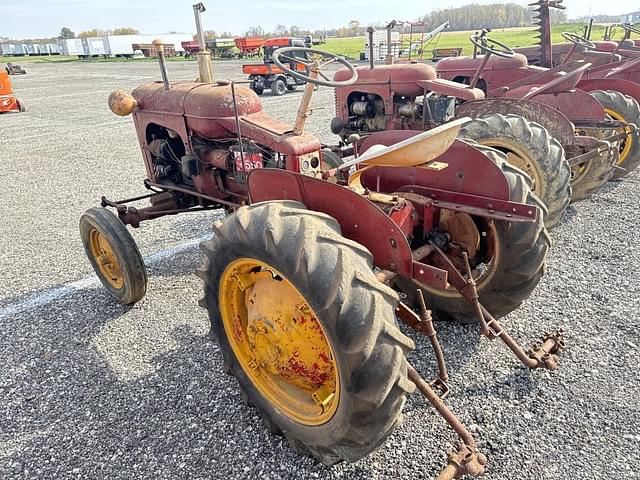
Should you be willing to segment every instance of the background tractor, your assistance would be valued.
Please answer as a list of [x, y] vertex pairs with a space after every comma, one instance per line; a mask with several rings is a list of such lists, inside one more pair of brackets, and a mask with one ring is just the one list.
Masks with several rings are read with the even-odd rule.
[[640, 138], [636, 126], [640, 113], [640, 107], [633, 97], [618, 89], [620, 82], [603, 78], [595, 83], [585, 84], [582, 79], [592, 65], [581, 61], [548, 69], [529, 65], [525, 56], [514, 52], [510, 47], [487, 36], [489, 30], [484, 30], [481, 34], [472, 36], [471, 41], [482, 55], [445, 59], [438, 63], [437, 72], [441, 77], [482, 88], [489, 99], [483, 102], [468, 102], [459, 109], [460, 114], [473, 116], [498, 108], [508, 108], [538, 122], [547, 128], [562, 144], [572, 169], [572, 200], [583, 200], [603, 185], [614, 175], [621, 176], [635, 167], [640, 156]]
[[[486, 100], [484, 91], [449, 79], [439, 78], [434, 68], [425, 64], [412, 63], [404, 64], [358, 67], [359, 80], [352, 85], [336, 89], [336, 116], [331, 125], [332, 132], [346, 140], [353, 134], [364, 136], [383, 131], [410, 130], [427, 130], [446, 123], [460, 116], [469, 116], [474, 119], [462, 128], [460, 136], [503, 151], [511, 164], [527, 173], [533, 180], [533, 191], [547, 206], [545, 224], [549, 229], [558, 223], [571, 198], [570, 171], [562, 146], [541, 123], [545, 123], [543, 115], [553, 118], [557, 116], [555, 110], [538, 108], [538, 116], [530, 115], [526, 106], [515, 100], [508, 100], [498, 103]], [[470, 115], [460, 115], [459, 109], [468, 102], [486, 106], [482, 112], [471, 111]], [[348, 71], [338, 71], [333, 78], [340, 80], [348, 75]]]
[[[294, 91], [300, 85], [304, 85], [304, 82], [284, 71], [273, 62], [273, 52], [280, 48], [293, 47], [311, 47], [311, 37], [300, 38], [284, 37], [278, 37], [265, 40], [262, 46], [263, 52], [263, 63], [259, 64], [247, 64], [243, 65], [243, 73], [248, 74], [251, 82], [250, 88], [260, 96], [266, 89], [270, 89], [272, 94], [276, 96], [284, 95], [288, 91]], [[306, 57], [301, 56], [287, 59], [286, 62], [292, 70], [305, 72], [306, 66], [298, 60], [306, 61]]]
[[[502, 314], [518, 305], [534, 288], [543, 273], [549, 239], [542, 223], [543, 206], [530, 190], [528, 180], [497, 151], [470, 145], [455, 138], [467, 118], [424, 132], [407, 130], [392, 137], [382, 131], [328, 169], [320, 142], [303, 130], [315, 84], [342, 88], [357, 81], [357, 70], [342, 58], [316, 49], [304, 49], [307, 85], [293, 127], [265, 115], [255, 91], [223, 80], [215, 83], [170, 82], [162, 53], [159, 57], [163, 81], [140, 86], [130, 94], [118, 90], [109, 95], [109, 108], [118, 115], [133, 115], [147, 173], [147, 194], [118, 202], [102, 198], [101, 206], [87, 211], [80, 219], [80, 232], [88, 258], [102, 283], [122, 304], [140, 301], [146, 290], [147, 271], [128, 228], [165, 215], [224, 208], [230, 215], [213, 225], [214, 236], [201, 245], [207, 259], [197, 273], [205, 284], [201, 306], [208, 310], [212, 338], [219, 344], [226, 366], [237, 379], [250, 404], [259, 410], [272, 432], [283, 434], [297, 451], [327, 464], [360, 459], [381, 444], [399, 423], [406, 395], [418, 388], [462, 439], [440, 478], [482, 474], [487, 459], [478, 450], [472, 436], [439, 397], [448, 393], [446, 365], [421, 290], [416, 293], [421, 302], [420, 316], [403, 304], [389, 284], [398, 279], [421, 282], [430, 305], [458, 317], [476, 316], [482, 336], [501, 339], [528, 368], [557, 368], [557, 354], [564, 346], [561, 332], [547, 332], [540, 343], [525, 351], [490, 313], [495, 308]], [[415, 344], [398, 329], [397, 318], [430, 338], [439, 366], [437, 379], [428, 384], [409, 364], [405, 356]], [[329, 80], [322, 69], [335, 61], [352, 73], [342, 81]], [[479, 287], [493, 277], [501, 278], [490, 291]], [[275, 61], [282, 64], [292, 52], [275, 52]], [[137, 209], [130, 203], [147, 199], [151, 205]], [[199, 63], [202, 78], [212, 69]]]
[[24, 112], [25, 108], [24, 103], [15, 96], [8, 73], [4, 71], [0, 71], [0, 113], [9, 112]]

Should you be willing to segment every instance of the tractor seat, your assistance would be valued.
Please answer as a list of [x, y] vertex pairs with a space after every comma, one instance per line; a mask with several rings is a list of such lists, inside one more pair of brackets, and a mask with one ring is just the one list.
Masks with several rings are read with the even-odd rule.
[[[436, 68], [438, 73], [443, 72], [459, 70], [467, 71], [472, 70], [476, 70], [482, 63], [484, 56], [479, 54], [476, 58], [470, 56], [445, 58], [439, 61]], [[498, 69], [509, 70], [522, 68], [526, 68], [528, 65], [527, 57], [517, 52], [513, 57], [509, 58], [500, 57], [493, 55], [490, 57], [485, 68], [490, 69]]]

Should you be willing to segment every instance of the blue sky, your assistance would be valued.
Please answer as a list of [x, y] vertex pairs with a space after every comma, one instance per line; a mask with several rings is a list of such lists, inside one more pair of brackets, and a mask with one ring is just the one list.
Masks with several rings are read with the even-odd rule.
[[[196, 3], [192, 0], [0, 0], [0, 17], [7, 19], [0, 26], [0, 35], [15, 38], [43, 37], [57, 35], [61, 27], [66, 26], [77, 32], [93, 28], [109, 29], [121, 26], [131, 26], [145, 33], [161, 33], [169, 31], [190, 32], [194, 30], [191, 4]], [[379, 22], [391, 19], [412, 20], [434, 9], [465, 5], [469, 3], [495, 3], [500, 0], [475, 1], [471, 0], [431, 0], [427, 1], [405, 0], [396, 2], [391, 0], [325, 0], [321, 1], [289, 0], [240, 0], [203, 0], [208, 9], [204, 17], [205, 28], [217, 31], [229, 31], [240, 34], [250, 26], [258, 24], [270, 31], [276, 24], [297, 25], [309, 28], [337, 27], [346, 25], [350, 19], [357, 20], [364, 24]], [[565, 0], [564, 4], [570, 17], [601, 13], [614, 15], [636, 10], [640, 7], [637, 1], [620, 0], [607, 4], [601, 0]], [[525, 6], [530, 1], [510, 0]]]

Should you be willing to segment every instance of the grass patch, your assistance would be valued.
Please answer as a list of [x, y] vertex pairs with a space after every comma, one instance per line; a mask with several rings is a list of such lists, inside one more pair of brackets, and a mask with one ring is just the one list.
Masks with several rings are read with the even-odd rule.
[[[433, 48], [444, 48], [463, 47], [463, 54], [471, 54], [474, 48], [468, 38], [476, 32], [473, 31], [460, 31], [456, 32], [443, 32], [436, 38], [427, 43], [425, 47], [425, 57], [430, 58]], [[490, 37], [508, 45], [513, 48], [523, 47], [535, 45], [537, 41], [535, 37], [537, 30], [532, 27], [524, 27], [520, 28], [495, 29], [490, 33]], [[365, 37], [346, 37], [344, 38], [328, 38], [326, 44], [320, 46], [319, 48], [354, 59], [359, 59], [365, 47]], [[575, 23], [552, 26], [552, 43], [561, 43], [565, 41], [560, 34], [565, 31], [582, 35], [584, 25]], [[600, 25], [593, 25], [591, 39], [596, 40], [602, 40], [604, 33], [605, 27]], [[408, 47], [409, 43], [409, 36], [405, 34], [403, 44]], [[419, 40], [419, 35], [413, 34], [414, 41]]]

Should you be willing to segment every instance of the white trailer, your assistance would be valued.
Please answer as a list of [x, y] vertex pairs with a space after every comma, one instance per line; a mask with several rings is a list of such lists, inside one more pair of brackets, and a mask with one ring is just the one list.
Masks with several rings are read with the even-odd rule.
[[112, 57], [133, 57], [134, 53], [132, 48], [132, 44], [145, 43], [146, 35], [107, 35], [103, 37], [103, 41], [107, 54]]
[[136, 44], [151, 44], [155, 39], [159, 39], [165, 44], [174, 46], [176, 53], [183, 54], [184, 50], [181, 44], [184, 41], [193, 41], [193, 34], [182, 33], [180, 34], [165, 34], [121, 35], [107, 35], [102, 38], [106, 55], [113, 57], [134, 57], [134, 52], [131, 45]]
[[164, 44], [170, 44], [174, 45], [175, 51], [178, 54], [183, 55], [185, 51], [182, 46], [182, 42], [193, 41], [193, 35], [189, 33], [177, 33], [175, 34], [165, 34], [151, 35], [152, 39], [147, 43], [151, 43], [153, 39], [157, 38], [161, 39]]
[[2, 55], [9, 56], [17, 56], [25, 54], [22, 48], [22, 45], [13, 43], [4, 43], [0, 45], [0, 50], [2, 53]]
[[62, 55], [71, 56], [75, 55], [80, 56], [85, 56], [82, 39], [78, 38], [74, 38], [72, 39], [60, 39], [57, 41], [59, 49], [59, 53]]
[[85, 55], [90, 56], [99, 56], [108, 55], [107, 50], [104, 43], [103, 37], [90, 37], [82, 39], [84, 50]]

